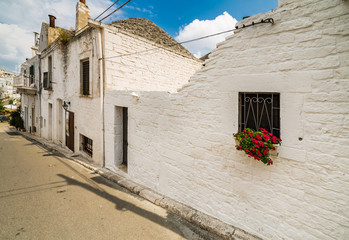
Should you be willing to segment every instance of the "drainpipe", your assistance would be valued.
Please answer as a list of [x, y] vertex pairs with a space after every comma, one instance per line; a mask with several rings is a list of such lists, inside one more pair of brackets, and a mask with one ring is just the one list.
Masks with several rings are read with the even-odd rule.
[[99, 42], [98, 40], [99, 47], [98, 45], [99, 53], [98, 57], [99, 65], [100, 86], [101, 109], [102, 121], [102, 167], [105, 167], [105, 120], [104, 113], [105, 83], [105, 70], [104, 49], [104, 41], [105, 43], [104, 34], [104, 27], [100, 27], [98, 32], [98, 36]]
[[41, 139], [41, 133], [42, 135], [41, 130], [42, 132], [41, 125], [42, 125], [41, 120], [42, 122], [41, 113], [41, 93], [42, 89], [41, 78], [41, 52], [39, 56], [38, 54], [39, 62], [39, 77], [38, 92], [39, 108], [39, 114], [38, 119], [39, 119], [38, 123], [39, 121], [39, 126], [37, 126], [37, 128], [39, 131], [39, 136]]

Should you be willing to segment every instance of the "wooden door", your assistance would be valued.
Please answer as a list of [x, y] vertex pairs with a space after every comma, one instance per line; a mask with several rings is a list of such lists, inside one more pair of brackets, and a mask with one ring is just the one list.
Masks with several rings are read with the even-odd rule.
[[71, 150], [74, 152], [74, 113], [72, 112], [66, 111], [66, 146]]

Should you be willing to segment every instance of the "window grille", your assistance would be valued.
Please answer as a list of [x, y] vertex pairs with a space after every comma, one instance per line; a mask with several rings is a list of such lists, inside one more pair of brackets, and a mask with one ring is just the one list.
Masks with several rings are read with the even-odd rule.
[[89, 78], [89, 61], [87, 60], [82, 62], [82, 94], [85, 95], [89, 95], [89, 83], [90, 85]]
[[82, 137], [82, 150], [87, 153], [90, 157], [92, 157], [93, 149], [93, 140], [88, 138], [88, 137], [81, 135]]
[[264, 128], [268, 131], [272, 133], [277, 137], [280, 137], [280, 93], [239, 93], [239, 132], [246, 128], [250, 128], [254, 130], [259, 130], [260, 128]]

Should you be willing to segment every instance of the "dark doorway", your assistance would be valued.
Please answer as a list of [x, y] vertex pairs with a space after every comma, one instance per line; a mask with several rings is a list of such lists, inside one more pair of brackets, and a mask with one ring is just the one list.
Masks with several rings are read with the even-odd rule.
[[122, 164], [123, 164], [127, 166], [127, 158], [128, 140], [128, 108], [124, 107], [123, 108], [123, 141], [123, 159]]
[[71, 150], [74, 152], [74, 113], [72, 112], [66, 111], [66, 146]]

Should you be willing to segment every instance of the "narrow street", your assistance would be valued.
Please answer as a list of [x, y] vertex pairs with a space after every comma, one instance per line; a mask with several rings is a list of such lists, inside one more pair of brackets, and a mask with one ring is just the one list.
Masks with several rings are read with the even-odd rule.
[[131, 193], [73, 162], [63, 157], [48, 151], [23, 137], [16, 132], [9, 132], [7, 123], [0, 123], [0, 239], [167, 239], [211, 239], [216, 237], [206, 232], [175, 215], [169, 213], [165, 210]]

